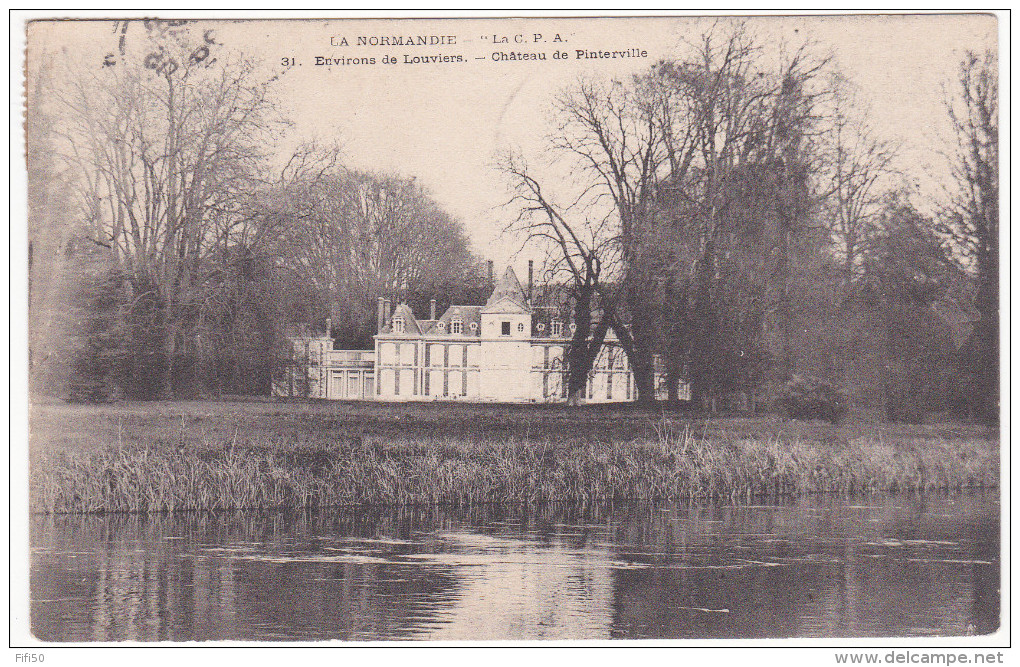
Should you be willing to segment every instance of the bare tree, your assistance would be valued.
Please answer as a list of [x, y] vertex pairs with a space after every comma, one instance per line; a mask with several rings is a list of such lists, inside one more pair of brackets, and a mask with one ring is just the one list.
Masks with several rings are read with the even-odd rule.
[[999, 411], [999, 203], [998, 58], [993, 52], [968, 54], [960, 65], [955, 93], [947, 103], [957, 142], [951, 161], [955, 183], [943, 215], [944, 222], [940, 229], [949, 240], [964, 269], [973, 275], [977, 286], [975, 304], [980, 317], [976, 324], [971, 349], [972, 363], [977, 372], [975, 391], [980, 403], [980, 412], [985, 419], [997, 419]]
[[[669, 165], [658, 188], [658, 202], [675, 241], [670, 267], [673, 299], [688, 300], [686, 319], [674, 311], [670, 316], [690, 342], [672, 347], [671, 354], [686, 354], [695, 402], [711, 401], [717, 392], [736, 389], [753, 390], [763, 377], [764, 341], [768, 328], [789, 328], [789, 285], [794, 245], [813, 204], [809, 174], [812, 124], [816, 105], [826, 92], [815, 85], [828, 60], [814, 57], [806, 47], [769, 57], [741, 27], [721, 36], [712, 31], [702, 36], [686, 59], [659, 63], [645, 79], [644, 88], [656, 102], [653, 107]], [[780, 367], [789, 373], [789, 332], [778, 337], [784, 341]]]
[[217, 232], [229, 227], [224, 222], [239, 214], [257, 185], [272, 123], [270, 90], [274, 77], [261, 76], [254, 62], [241, 58], [209, 58], [208, 46], [195, 47], [185, 28], [171, 37], [151, 32], [136, 49], [97, 71], [76, 72], [63, 99], [60, 121], [68, 159], [80, 173], [86, 210], [94, 241], [109, 247], [113, 263], [124, 273], [124, 302], [134, 328], [134, 338], [148, 358], [139, 359], [140, 370], [158, 369], [148, 382], [158, 397], [174, 396], [175, 364], [179, 355], [193, 353], [198, 344], [210, 252], [222, 241]]
[[610, 296], [610, 287], [603, 282], [603, 275], [613, 275], [613, 268], [619, 261], [619, 250], [612, 227], [605, 217], [590, 217], [591, 211], [572, 207], [560, 208], [550, 200], [535, 177], [531, 175], [523, 157], [510, 153], [503, 157], [500, 167], [510, 180], [516, 196], [509, 203], [519, 208], [519, 213], [514, 228], [525, 233], [529, 241], [545, 245], [549, 251], [547, 273], [556, 279], [562, 276], [568, 285], [572, 304], [574, 328], [566, 360], [568, 402], [576, 406], [583, 397], [590, 374], [609, 330], [616, 320], [615, 306]]
[[[586, 183], [585, 195], [591, 198], [590, 206], [595, 209], [608, 203], [615, 219], [616, 231], [614, 240], [620, 260], [617, 273], [603, 278], [601, 294], [608, 301], [616, 301], [627, 317], [613, 317], [610, 323], [627, 355], [634, 373], [638, 402], [653, 402], [656, 395], [654, 357], [656, 348], [655, 319], [649, 316], [649, 299], [657, 282], [657, 273], [653, 259], [658, 254], [656, 246], [649, 242], [655, 222], [655, 192], [666, 158], [661, 126], [656, 121], [654, 100], [645, 95], [639, 86], [618, 81], [601, 82], [588, 80], [564, 91], [556, 101], [559, 123], [552, 138], [552, 149], [570, 158]], [[611, 283], [617, 286], [618, 297], [605, 292]]]
[[834, 74], [832, 105], [829, 111], [828, 129], [823, 139], [825, 154], [822, 164], [828, 190], [824, 207], [834, 244], [842, 264], [842, 282], [844, 290], [848, 290], [863, 269], [862, 262], [875, 228], [874, 223], [881, 210], [887, 188], [883, 188], [883, 180], [892, 173], [891, 162], [895, 155], [895, 148], [887, 142], [876, 139], [870, 127], [866, 112], [861, 111], [861, 101], [844, 78]]
[[77, 262], [79, 241], [82, 235], [71, 194], [74, 177], [54, 155], [55, 139], [53, 118], [45, 106], [45, 91], [53, 86], [52, 65], [45, 61], [28, 73], [29, 84], [26, 97], [26, 163], [28, 175], [29, 369], [32, 392], [63, 393], [68, 379], [69, 344], [73, 338], [69, 321], [71, 296], [77, 284], [83, 282]]
[[267, 200], [263, 213], [276, 231], [273, 245], [278, 267], [295, 282], [319, 292], [327, 303], [345, 305], [332, 314], [341, 336], [351, 345], [370, 341], [375, 299], [382, 294], [405, 300], [420, 291], [473, 271], [476, 265], [461, 223], [442, 210], [414, 178], [354, 171], [339, 167], [304, 178], [295, 178], [278, 187]]

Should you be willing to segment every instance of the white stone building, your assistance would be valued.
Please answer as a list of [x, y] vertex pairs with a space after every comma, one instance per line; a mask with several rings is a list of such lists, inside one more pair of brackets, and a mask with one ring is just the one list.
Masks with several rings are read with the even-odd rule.
[[[547, 309], [533, 308], [513, 269], [507, 268], [485, 306], [452, 305], [437, 319], [433, 300], [430, 319], [417, 319], [407, 303], [394, 306], [380, 298], [374, 351], [334, 350], [331, 337], [292, 337], [296, 362], [288, 374], [274, 385], [275, 395], [348, 400], [412, 401], [425, 400], [455, 400], [489, 402], [561, 402], [567, 400], [564, 358], [571, 339], [572, 327]], [[617, 339], [610, 332], [590, 374], [585, 400], [592, 403], [633, 401], [636, 390], [628, 360]]]

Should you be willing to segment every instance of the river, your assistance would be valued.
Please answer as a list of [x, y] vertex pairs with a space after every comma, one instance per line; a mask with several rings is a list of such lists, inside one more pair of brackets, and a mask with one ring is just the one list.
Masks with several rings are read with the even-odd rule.
[[580, 639], [943, 636], [992, 633], [999, 624], [1000, 508], [997, 495], [908, 495], [849, 498], [818, 497], [759, 504], [704, 503], [677, 505], [630, 504], [585, 508], [552, 506], [529, 510], [498, 506], [463, 509], [419, 507], [380, 510], [348, 509], [313, 513], [189, 514], [173, 516], [34, 516], [31, 520], [31, 621], [33, 634], [44, 641], [345, 640]]

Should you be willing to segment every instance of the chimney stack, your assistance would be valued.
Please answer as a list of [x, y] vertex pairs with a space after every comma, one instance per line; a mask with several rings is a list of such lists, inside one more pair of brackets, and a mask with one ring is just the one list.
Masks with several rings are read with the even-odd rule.
[[325, 337], [332, 339], [332, 321], [330, 317], [327, 317], [325, 327]]
[[437, 302], [435, 298], [430, 299], [430, 318], [428, 319], [435, 321], [436, 319], [437, 311], [436, 313]]
[[490, 286], [494, 285], [494, 264], [493, 260], [488, 260], [487, 264], [488, 270], [488, 282]]
[[387, 297], [384, 301], [384, 327], [388, 327], [390, 325], [391, 313], [391, 302]]
[[528, 260], [528, 281], [527, 296], [528, 304], [531, 305], [533, 297], [533, 267], [534, 263], [533, 260]]
[[384, 297], [378, 297], [377, 314], [377, 333], [382, 333], [384, 322], [385, 315], [384, 314]]

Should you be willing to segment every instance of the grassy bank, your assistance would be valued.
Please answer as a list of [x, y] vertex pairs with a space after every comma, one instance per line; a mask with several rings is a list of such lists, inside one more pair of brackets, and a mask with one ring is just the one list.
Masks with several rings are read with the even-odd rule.
[[408, 406], [321, 404], [167, 403], [100, 408], [48, 407], [33, 411], [29, 508], [36, 512], [97, 512], [293, 508], [375, 503], [595, 502], [633, 499], [658, 500], [793, 495], [824, 492], [857, 493], [998, 486], [998, 437], [974, 426], [888, 427], [871, 423], [845, 427], [764, 420], [693, 421], [627, 410]]

